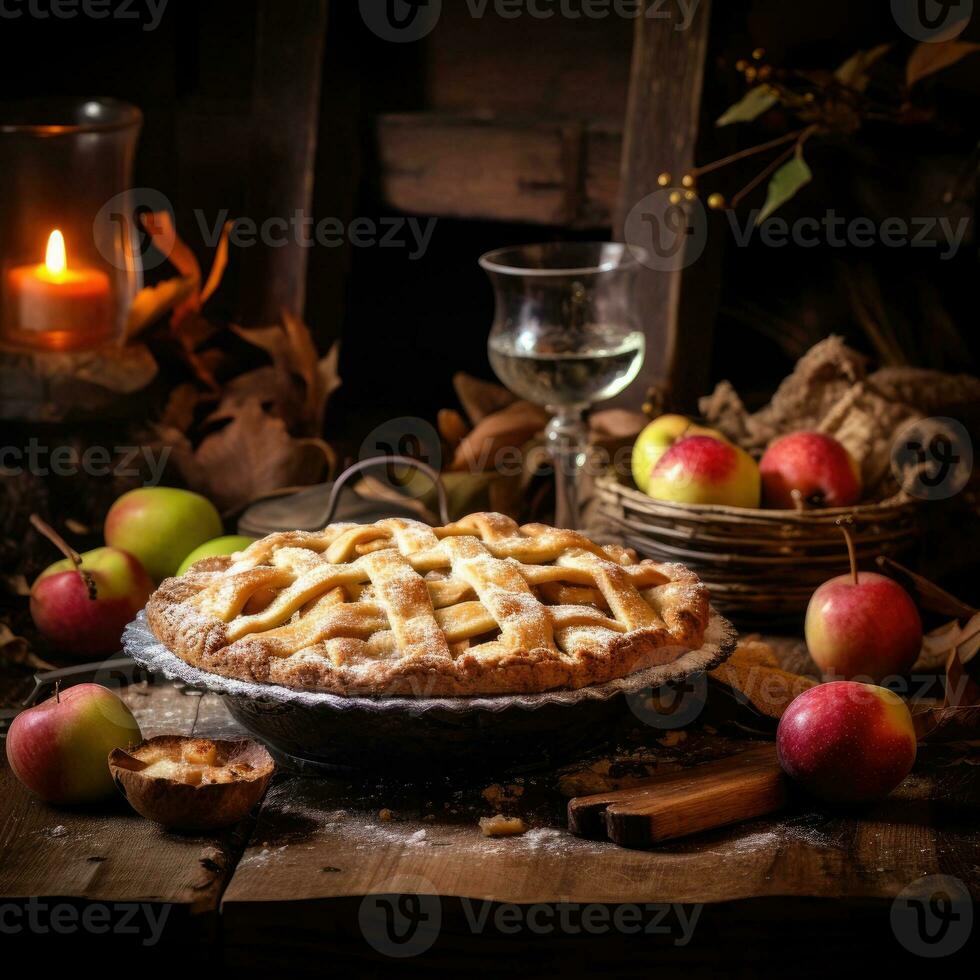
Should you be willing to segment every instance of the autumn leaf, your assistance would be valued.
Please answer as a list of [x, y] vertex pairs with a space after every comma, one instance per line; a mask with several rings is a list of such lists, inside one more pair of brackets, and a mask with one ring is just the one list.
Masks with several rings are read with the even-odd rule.
[[259, 401], [253, 398], [245, 401], [228, 425], [205, 438], [195, 451], [183, 433], [161, 427], [160, 434], [164, 442], [171, 446], [173, 461], [188, 487], [208, 496], [222, 512], [234, 511], [261, 497], [286, 487], [312, 484], [322, 479], [334, 463], [333, 451], [319, 439], [298, 439], [290, 435], [284, 422], [265, 413]]
[[778, 98], [773, 89], [767, 85], [760, 85], [750, 90], [741, 100], [730, 107], [716, 122], [717, 128], [739, 122], [748, 122], [757, 118], [777, 104]]
[[803, 157], [801, 150], [798, 146], [795, 155], [774, 173], [768, 186], [766, 203], [756, 219], [756, 225], [760, 224], [773, 214], [777, 209], [793, 198], [798, 191], [812, 180], [812, 172]]
[[507, 407], [516, 400], [514, 395], [501, 385], [475, 378], [463, 372], [457, 372], [453, 378], [453, 388], [471, 424], [476, 425], [487, 416]]
[[950, 67], [968, 55], [980, 50], [980, 44], [957, 40], [948, 40], [940, 42], [923, 42], [916, 46], [909, 58], [906, 68], [906, 84], [910, 88], [924, 78]]

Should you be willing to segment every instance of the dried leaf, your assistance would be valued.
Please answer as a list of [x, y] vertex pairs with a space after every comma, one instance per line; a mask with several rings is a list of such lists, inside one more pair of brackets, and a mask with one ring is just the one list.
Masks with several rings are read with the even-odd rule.
[[515, 402], [515, 397], [503, 386], [475, 378], [460, 371], [453, 378], [454, 389], [471, 424], [476, 425], [486, 417], [503, 409]]
[[9, 594], [22, 597], [30, 596], [30, 586], [23, 574], [17, 573], [10, 575], [4, 575], [0, 576], [0, 581], [2, 581], [5, 589]]
[[946, 663], [945, 688], [945, 697], [942, 705], [930, 707], [913, 713], [913, 719], [919, 739], [976, 730], [980, 725], [980, 685], [966, 670], [966, 666], [980, 648], [980, 613], [976, 613], [961, 630], [958, 625], [955, 632], [944, 629], [944, 635], [951, 644]]
[[219, 287], [228, 263], [229, 249], [229, 237], [233, 222], [229, 221], [224, 224], [216, 250], [214, 260], [207, 280], [201, 291], [200, 300], [202, 305], [214, 294]]
[[947, 40], [939, 42], [923, 42], [917, 45], [910, 56], [906, 68], [906, 83], [909, 88], [924, 78], [950, 67], [965, 57], [980, 50], [980, 44], [957, 40]]
[[175, 277], [141, 289], [134, 299], [127, 316], [126, 331], [126, 339], [131, 339], [144, 329], [184, 303], [189, 296], [193, 295], [199, 285], [198, 281], [191, 277]]
[[924, 577], [914, 572], [888, 556], [878, 556], [877, 563], [882, 570], [901, 580], [902, 584], [909, 590], [920, 607], [929, 611], [959, 619], [969, 619], [978, 611]]
[[455, 471], [467, 470], [472, 473], [499, 468], [502, 462], [501, 454], [508, 449], [519, 449], [548, 423], [548, 414], [541, 408], [526, 401], [519, 401], [482, 419], [458, 446], [449, 469]]
[[761, 85], [752, 89], [740, 100], [729, 108], [716, 122], [716, 126], [721, 127], [739, 122], [748, 122], [757, 118], [777, 104], [778, 98], [774, 90], [769, 85]]
[[35, 670], [47, 670], [54, 669], [54, 666], [36, 655], [31, 649], [30, 644], [27, 639], [14, 634], [8, 624], [0, 622], [0, 662], [8, 664], [22, 665]]
[[756, 225], [760, 224], [773, 214], [776, 210], [795, 196], [798, 191], [812, 180], [812, 172], [803, 157], [801, 148], [797, 147], [795, 155], [774, 173], [769, 182], [766, 201], [756, 220]]
[[302, 419], [304, 407], [304, 394], [301, 386], [293, 377], [272, 366], [267, 366], [236, 376], [224, 386], [219, 404], [204, 420], [208, 424], [235, 418], [249, 401], [258, 401], [267, 413], [284, 421], [288, 428]]
[[283, 421], [266, 414], [257, 400], [251, 399], [243, 404], [239, 412], [226, 427], [207, 437], [195, 452], [183, 433], [160, 427], [160, 435], [172, 448], [172, 458], [188, 486], [209, 497], [224, 512], [236, 510], [254, 500], [288, 486], [308, 485], [319, 481], [333, 464], [333, 453], [329, 446], [317, 439], [297, 439], [290, 436]]
[[468, 432], [469, 428], [460, 413], [451, 409], [443, 409], [438, 412], [437, 419], [437, 428], [442, 438], [451, 450], [455, 449]]
[[174, 428], [184, 432], [188, 431], [193, 424], [195, 410], [204, 397], [191, 383], [183, 383], [174, 388], [170, 394], [160, 421], [161, 425]]
[[812, 678], [787, 672], [778, 666], [778, 660], [770, 647], [760, 641], [750, 639], [741, 641], [729, 660], [709, 672], [709, 676], [730, 689], [737, 698], [769, 718], [778, 719], [797, 696], [819, 683]]

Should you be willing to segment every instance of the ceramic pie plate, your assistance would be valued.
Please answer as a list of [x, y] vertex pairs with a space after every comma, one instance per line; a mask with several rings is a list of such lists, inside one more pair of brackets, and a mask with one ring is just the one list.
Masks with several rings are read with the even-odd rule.
[[125, 652], [150, 672], [222, 696], [232, 716], [254, 736], [264, 742], [280, 764], [303, 769], [344, 770], [397, 768], [401, 772], [416, 764], [424, 771], [459, 768], [526, 770], [545, 767], [598, 744], [634, 698], [647, 699], [652, 690], [681, 682], [712, 669], [731, 655], [738, 637], [733, 626], [712, 608], [702, 648], [684, 652], [678, 659], [600, 685], [535, 694], [429, 698], [390, 697], [386, 698], [352, 697], [232, 679], [191, 666], [166, 648], [153, 634], [142, 611], [122, 635]]

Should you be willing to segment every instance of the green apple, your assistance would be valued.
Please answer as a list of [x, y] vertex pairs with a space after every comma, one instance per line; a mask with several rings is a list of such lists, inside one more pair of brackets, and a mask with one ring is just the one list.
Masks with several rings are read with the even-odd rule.
[[692, 504], [708, 504], [752, 508], [757, 508], [760, 502], [761, 484], [759, 469], [754, 460], [740, 448], [707, 435], [689, 435], [679, 440], [664, 453], [652, 472], [648, 494], [655, 499]]
[[163, 487], [146, 487], [133, 490], [118, 498], [109, 510], [105, 525], [105, 538], [108, 545], [126, 550], [136, 557], [154, 580], [159, 581], [176, 573], [184, 558], [195, 548], [221, 535], [223, 530], [220, 515], [211, 502], [201, 495], [182, 489]]
[[255, 539], [250, 537], [234, 535], [229, 535], [216, 538], [197, 547], [185, 558], [177, 570], [176, 575], [182, 575], [196, 562], [207, 557], [231, 555], [248, 547]]
[[722, 434], [712, 429], [698, 426], [685, 416], [674, 414], [667, 414], [660, 416], [648, 424], [640, 433], [634, 445], [631, 462], [632, 475], [637, 488], [644, 492], [648, 492], [652, 471], [663, 455], [675, 442], [687, 435], [709, 435], [724, 442], [728, 442]]
[[84, 578], [67, 558], [52, 564], [34, 581], [30, 597], [30, 610], [37, 629], [62, 652], [85, 657], [106, 655], [118, 651], [123, 629], [145, 604], [153, 589], [153, 584], [143, 567], [132, 555], [114, 548], [102, 547], [81, 555]]

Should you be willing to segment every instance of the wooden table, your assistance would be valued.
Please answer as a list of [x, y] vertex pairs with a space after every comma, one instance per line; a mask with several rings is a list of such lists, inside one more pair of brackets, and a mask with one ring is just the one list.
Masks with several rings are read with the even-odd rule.
[[[15, 780], [4, 762], [0, 774], [0, 925], [4, 948], [38, 943], [37, 929], [29, 928], [30, 899], [42, 927], [54, 913], [65, 918], [61, 929], [43, 933], [44, 955], [90, 949], [111, 935], [113, 952], [123, 944], [150, 964], [185, 963], [190, 945], [202, 963], [220, 960], [246, 974], [282, 965], [285, 948], [291, 972], [318, 972], [344, 964], [372, 974], [398, 963], [409, 970], [473, 967], [475, 955], [519, 955], [532, 973], [597, 964], [627, 975], [674, 963], [689, 973], [709, 975], [735, 965], [758, 972], [769, 966], [816, 974], [823, 958], [872, 954], [878, 967], [907, 956], [890, 923], [893, 899], [925, 875], [953, 875], [974, 897], [980, 887], [980, 773], [967, 745], [925, 749], [914, 773], [888, 801], [859, 815], [800, 809], [641, 852], [574, 838], [564, 830], [565, 796], [733, 751], [748, 740], [736, 727], [718, 731], [705, 721], [688, 734], [639, 731], [629, 718], [622, 752], [509, 783], [512, 806], [532, 827], [523, 837], [487, 839], [476, 820], [500, 809], [483, 798], [491, 779], [417, 786], [400, 779], [377, 783], [279, 773], [256, 816], [227, 832], [206, 837], [170, 834], [130, 812], [123, 802], [86, 810], [56, 809], [33, 799]], [[122, 691], [148, 737], [165, 731], [225, 736], [238, 731], [219, 698], [143, 682]], [[105, 917], [115, 931], [104, 935], [79, 927], [85, 914]]]

